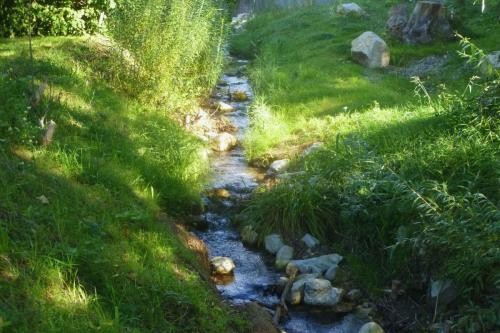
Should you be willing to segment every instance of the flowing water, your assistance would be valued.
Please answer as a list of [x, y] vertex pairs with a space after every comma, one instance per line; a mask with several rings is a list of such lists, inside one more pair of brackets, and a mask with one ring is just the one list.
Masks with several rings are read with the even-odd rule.
[[[205, 219], [208, 223], [208, 229], [196, 233], [207, 245], [210, 256], [223, 256], [232, 258], [236, 265], [233, 279], [217, 286], [223, 297], [235, 304], [240, 304], [255, 301], [270, 309], [274, 309], [279, 300], [279, 295], [271, 291], [282, 273], [276, 271], [266, 254], [247, 248], [242, 242], [239, 234], [231, 223], [230, 209], [235, 201], [228, 199], [216, 203], [207, 198]], [[214, 174], [211, 188], [224, 188], [230, 191], [232, 198], [248, 198], [249, 194], [258, 186], [259, 171], [249, 166], [246, 162], [243, 147], [239, 145], [229, 152], [215, 153], [212, 159], [212, 167]], [[363, 322], [352, 315], [342, 316], [323, 310], [297, 310], [291, 308], [288, 318], [282, 323], [282, 329], [289, 333], [303, 333], [307, 332], [328, 333], [357, 333]], [[230, 101], [228, 93], [220, 94], [218, 99], [234, 106], [236, 110], [226, 116], [237, 128], [236, 135], [241, 143], [249, 124], [248, 109], [253, 96], [248, 77], [241, 75], [224, 75], [222, 79], [223, 84], [219, 86], [222, 90], [237, 91], [244, 91], [249, 97], [248, 101], [236, 103]], [[236, 66], [245, 66], [247, 61], [235, 60]]]

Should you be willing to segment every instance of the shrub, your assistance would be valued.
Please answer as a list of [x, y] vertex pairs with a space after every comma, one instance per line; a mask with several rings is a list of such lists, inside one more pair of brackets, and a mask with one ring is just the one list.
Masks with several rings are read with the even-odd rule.
[[224, 41], [226, 29], [224, 11], [220, 8], [223, 3], [215, 0], [200, 1], [194, 0], [140, 0], [120, 2], [115, 10], [111, 12], [108, 31], [124, 52], [126, 56], [122, 58], [122, 64], [127, 62], [131, 66], [118, 66], [130, 77], [128, 81], [133, 83], [124, 87], [144, 100], [167, 108], [185, 106], [186, 102], [205, 93], [212, 88], [218, 78], [222, 66]]
[[0, 36], [7, 37], [13, 37], [27, 35], [30, 28], [30, 19], [32, 23], [33, 34], [38, 36], [57, 35], [80, 35], [86, 33], [92, 33], [98, 30], [99, 26], [99, 21], [110, 7], [112, 0], [81, 0], [77, 1], [65, 0], [43, 0], [33, 1], [31, 11], [30, 9], [30, 0], [5, 0], [0, 6]]

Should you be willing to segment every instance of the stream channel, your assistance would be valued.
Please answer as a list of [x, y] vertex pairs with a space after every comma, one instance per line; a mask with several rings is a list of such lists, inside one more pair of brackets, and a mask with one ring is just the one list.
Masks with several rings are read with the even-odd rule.
[[[216, 200], [206, 197], [205, 202], [206, 210], [203, 217], [209, 226], [205, 230], [196, 232], [197, 236], [205, 242], [208, 248], [210, 257], [218, 256], [229, 257], [235, 262], [234, 279], [221, 283], [216, 285], [223, 298], [236, 305], [240, 305], [249, 302], [256, 302], [273, 311], [279, 302], [280, 295], [271, 291], [279, 278], [285, 274], [276, 270], [269, 255], [256, 249], [247, 248], [242, 242], [239, 233], [232, 224], [231, 208], [235, 203], [233, 198], [246, 199], [259, 184], [258, 179], [262, 178], [262, 172], [250, 166], [245, 158], [244, 150], [241, 143], [249, 126], [248, 110], [253, 96], [249, 80], [241, 71], [247, 64], [247, 60], [233, 60], [233, 65], [240, 68], [239, 73], [224, 74], [217, 88], [219, 93], [215, 94], [216, 100], [233, 105], [234, 111], [225, 115], [236, 128], [234, 135], [238, 138], [239, 144], [232, 150], [225, 152], [216, 152], [212, 155], [211, 164], [213, 172], [213, 178], [209, 188], [216, 189], [225, 189], [230, 192], [231, 198]], [[357, 333], [364, 322], [353, 315], [340, 316], [324, 309], [298, 308], [289, 307], [289, 315], [282, 320], [280, 329], [288, 333], [303, 333], [307, 332], [322, 333]], [[243, 102], [237, 102], [231, 101], [230, 93], [236, 91], [245, 92], [249, 99]]]

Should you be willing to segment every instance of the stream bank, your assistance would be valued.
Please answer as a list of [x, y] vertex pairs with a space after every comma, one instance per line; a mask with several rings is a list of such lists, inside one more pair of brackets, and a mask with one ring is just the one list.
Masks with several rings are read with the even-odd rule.
[[[195, 233], [206, 245], [210, 257], [223, 265], [223, 272], [232, 274], [218, 275], [213, 278], [222, 297], [235, 306], [244, 306], [251, 309], [257, 305], [273, 315], [280, 301], [280, 282], [285, 279], [283, 269], [279, 270], [275, 268], [274, 256], [245, 244], [233, 221], [236, 215], [250, 198], [253, 191], [266, 180], [270, 178], [269, 173], [248, 164], [241, 143], [249, 126], [249, 107], [252, 102], [253, 94], [248, 77], [244, 75], [247, 61], [231, 59], [231, 70], [224, 74], [209, 101], [204, 104], [209, 109], [198, 113], [203, 115], [192, 119], [188, 122], [191, 129], [204, 140], [211, 142], [212, 152], [210, 158], [213, 174], [204, 202], [205, 210], [203, 214], [195, 218], [198, 227]], [[355, 315], [350, 313], [356, 306], [352, 306], [343, 311], [341, 306], [326, 306], [320, 303], [316, 306], [300, 305], [300, 300], [297, 305], [288, 305], [288, 314], [281, 318], [279, 328], [288, 333], [310, 332], [327, 333], [337, 332], [356, 333], [370, 318]], [[296, 281], [303, 278], [301, 293], [311, 277], [317, 283], [331, 283], [321, 277], [327, 272], [325, 267], [312, 277], [305, 269]], [[328, 249], [314, 252], [303, 251], [292, 258], [296, 259], [310, 258], [321, 254], [327, 254]], [[235, 137], [222, 145], [221, 137]], [[340, 297], [348, 292], [333, 288], [338, 291]], [[220, 130], [210, 130], [209, 123]], [[341, 256], [330, 254], [338, 257], [340, 262]]]

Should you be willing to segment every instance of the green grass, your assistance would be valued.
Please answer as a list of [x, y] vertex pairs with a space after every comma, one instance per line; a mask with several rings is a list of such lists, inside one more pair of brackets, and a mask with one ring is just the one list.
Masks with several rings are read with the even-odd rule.
[[[118, 90], [104, 78], [111, 77], [108, 54], [90, 40], [83, 38], [42, 38], [34, 40], [34, 67], [30, 67], [27, 39], [1, 40], [0, 48], [0, 240], [0, 330], [7, 332], [234, 332], [242, 326], [239, 317], [221, 303], [217, 295], [199, 275], [199, 259], [183, 245], [168, 226], [172, 219], [160, 222], [158, 216], [161, 211], [173, 216], [199, 210], [200, 204], [199, 194], [207, 169], [206, 161], [200, 158], [201, 144], [161, 112], [144, 106]], [[41, 148], [37, 141], [41, 134], [36, 121], [44, 112], [58, 124], [54, 141], [48, 148]], [[37, 82], [47, 80], [49, 86], [40, 105], [31, 110], [27, 99], [32, 69]], [[42, 195], [48, 199], [48, 205], [37, 199]]]
[[[246, 31], [236, 34], [231, 43], [234, 53], [251, 58], [250, 76], [255, 89], [256, 99], [251, 112], [251, 128], [245, 143], [248, 159], [265, 166], [274, 159], [286, 156], [293, 158], [291, 171], [306, 171], [269, 189], [261, 188], [243, 215], [264, 235], [270, 232], [280, 232], [290, 236], [300, 236], [307, 231], [329, 243], [342, 253], [349, 253], [348, 264], [358, 285], [376, 294], [395, 278], [404, 281], [418, 299], [427, 292], [418, 282], [422, 276], [452, 279], [461, 290], [456, 312], [440, 312], [438, 320], [451, 319], [455, 329], [475, 332], [491, 330], [500, 326], [497, 314], [499, 301], [498, 286], [500, 275], [492, 268], [500, 263], [498, 250], [500, 219], [498, 204], [500, 200], [499, 111], [498, 98], [491, 107], [483, 106], [482, 101], [492, 101], [499, 93], [499, 83], [485, 77], [479, 78], [471, 94], [463, 95], [469, 78], [480, 73], [456, 53], [462, 47], [458, 41], [442, 42], [419, 47], [405, 45], [387, 38], [384, 27], [388, 5], [360, 0], [370, 16], [359, 18], [337, 16], [330, 6], [263, 13], [250, 22]], [[366, 69], [350, 60], [350, 41], [368, 29], [385, 38], [391, 50], [393, 66], [402, 66], [426, 56], [448, 54], [449, 61], [443, 69], [426, 75], [418, 85], [392, 71]], [[493, 51], [497, 45], [492, 36], [500, 34], [494, 11], [481, 16], [475, 7], [468, 7], [468, 14], [456, 27], [486, 52]], [[325, 148], [303, 159], [298, 153], [314, 141], [324, 141]]]
[[[253, 116], [255, 125], [247, 137], [247, 153], [250, 160], [259, 159], [264, 161], [274, 156], [271, 148], [324, 139], [329, 121], [334, 121], [337, 115], [367, 112], [367, 119], [374, 105], [383, 108], [402, 106], [415, 101], [412, 84], [409, 78], [394, 74], [387, 74], [379, 70], [370, 70], [356, 64], [350, 59], [350, 42], [364, 31], [371, 30], [386, 38], [391, 51], [391, 65], [400, 66], [429, 55], [449, 54], [451, 59], [442, 74], [425, 77], [430, 82], [446, 82], [452, 88], [464, 88], [463, 63], [454, 51], [459, 49], [458, 42], [439, 43], [418, 47], [405, 45], [387, 38], [385, 31], [386, 12], [390, 6], [366, 1], [360, 3], [367, 11], [369, 16], [361, 18], [343, 17], [334, 13], [333, 7], [327, 6], [290, 11], [275, 11], [259, 15], [249, 23], [247, 31], [236, 35], [231, 43], [233, 53], [254, 59], [250, 74], [257, 96], [257, 102]], [[488, 51], [495, 49], [495, 44], [491, 37], [496, 32], [483, 28], [479, 39], [473, 40]], [[494, 17], [488, 17], [490, 28], [495, 26]]]

